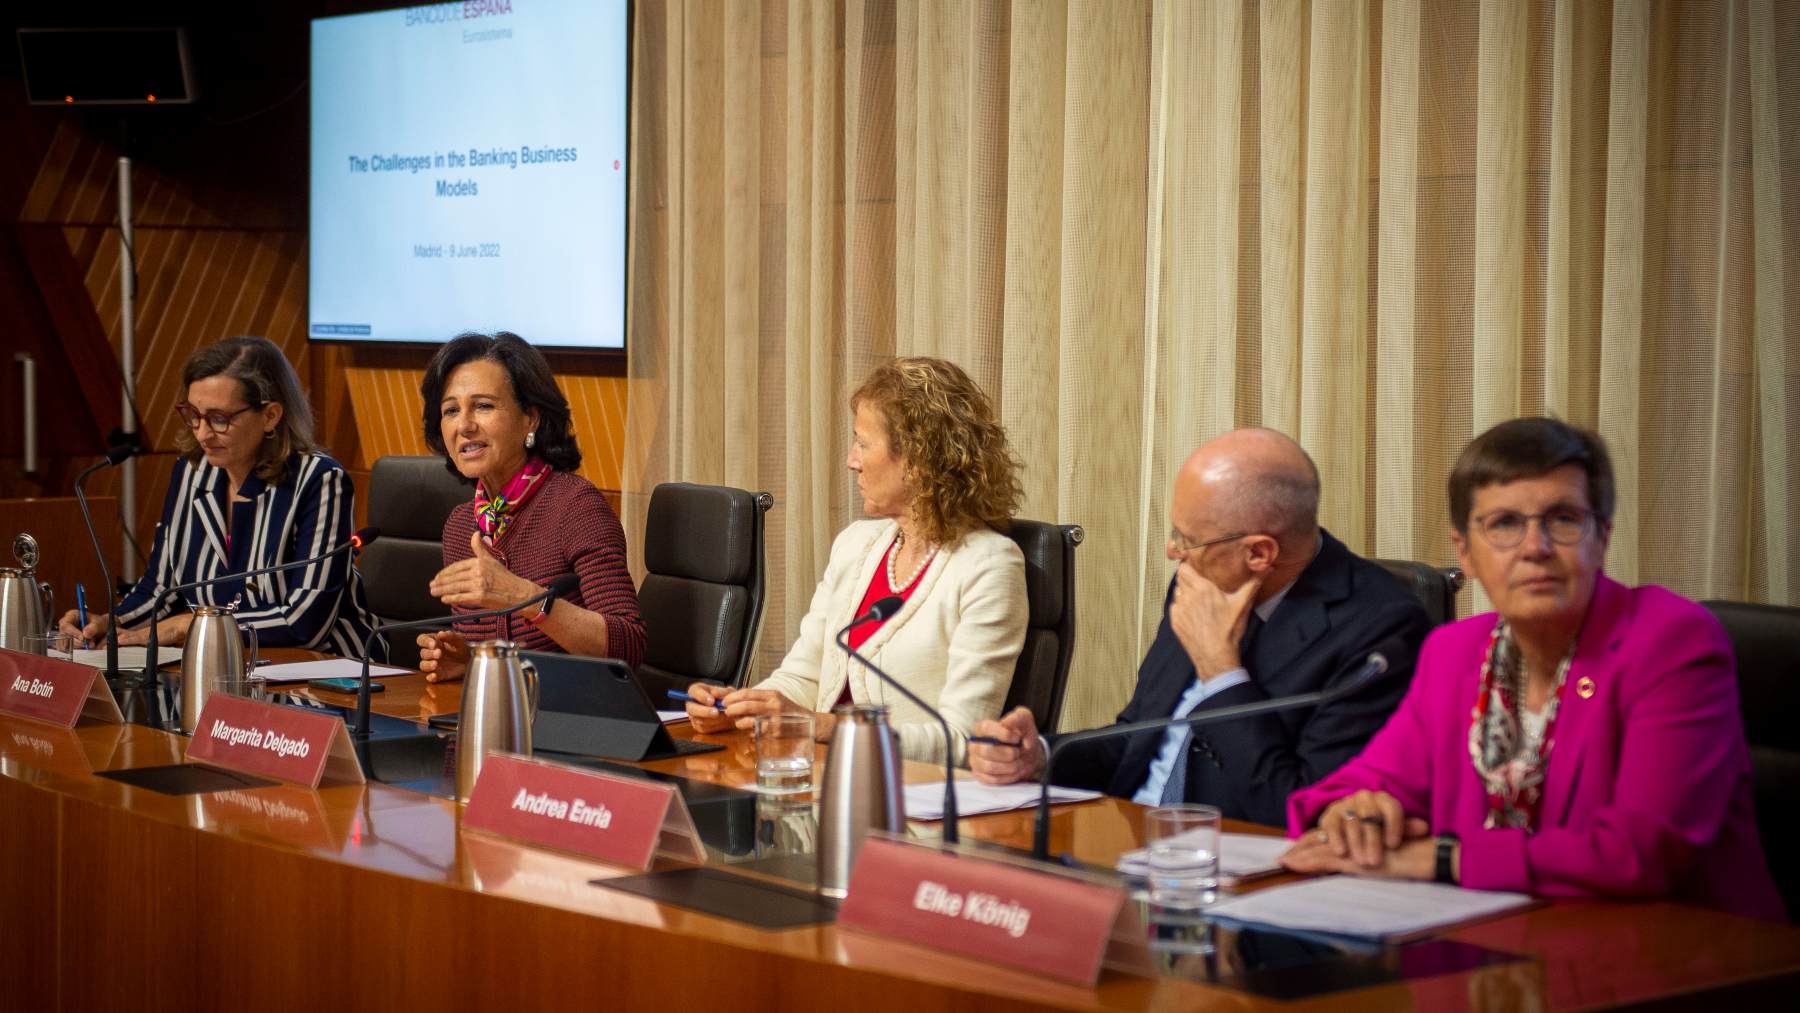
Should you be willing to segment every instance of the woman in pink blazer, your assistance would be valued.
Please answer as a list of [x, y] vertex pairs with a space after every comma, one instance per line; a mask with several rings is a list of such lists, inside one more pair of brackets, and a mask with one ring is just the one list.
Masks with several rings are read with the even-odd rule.
[[1283, 860], [1291, 870], [1448, 881], [1469, 887], [1557, 897], [1665, 898], [1757, 917], [1786, 917], [1767, 870], [1752, 810], [1751, 773], [1729, 643], [1718, 623], [1699, 605], [1659, 587], [1627, 588], [1601, 574], [1615, 498], [1610, 462], [1599, 437], [1559, 421], [1528, 417], [1499, 424], [1473, 442], [1460, 457], [1449, 483], [1454, 539], [1463, 568], [1481, 582], [1497, 611], [1442, 627], [1426, 640], [1411, 687], [1397, 712], [1358, 757], [1333, 774], [1289, 797], [1289, 832], [1299, 839]]

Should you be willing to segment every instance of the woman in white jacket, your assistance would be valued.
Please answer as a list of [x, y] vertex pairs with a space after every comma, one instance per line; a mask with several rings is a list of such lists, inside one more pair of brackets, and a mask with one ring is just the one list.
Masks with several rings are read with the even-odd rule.
[[951, 729], [957, 764], [966, 764], [966, 739], [978, 722], [1000, 713], [1023, 641], [1028, 614], [1022, 553], [1004, 533], [1021, 497], [1018, 466], [988, 398], [958, 366], [938, 358], [900, 358], [877, 367], [852, 397], [854, 436], [846, 464], [857, 476], [867, 519], [840, 531], [795, 643], [777, 670], [756, 687], [733, 691], [697, 682], [687, 709], [698, 732], [750, 727], [756, 714], [797, 709], [815, 710], [815, 735], [830, 738], [834, 708], [850, 703], [887, 705], [906, 759], [943, 762], [943, 731], [936, 721], [847, 657], [834, 643], [835, 633], [883, 597], [901, 596], [905, 604], [886, 622], [864, 622], [851, 631], [850, 642], [862, 654], [942, 712]]

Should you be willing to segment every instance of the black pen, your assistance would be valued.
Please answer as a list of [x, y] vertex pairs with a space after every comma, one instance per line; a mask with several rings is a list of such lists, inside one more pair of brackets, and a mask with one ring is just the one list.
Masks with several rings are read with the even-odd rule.
[[966, 741], [972, 743], [991, 745], [1012, 748], [1018, 748], [1022, 747], [1022, 742], [1005, 740], [989, 736], [969, 736]]
[[[682, 691], [676, 690], [668, 690], [667, 694], [670, 698], [681, 701], [699, 704], [700, 702], [694, 697]], [[720, 701], [715, 700], [712, 705], [717, 711], [724, 712], [727, 707]]]

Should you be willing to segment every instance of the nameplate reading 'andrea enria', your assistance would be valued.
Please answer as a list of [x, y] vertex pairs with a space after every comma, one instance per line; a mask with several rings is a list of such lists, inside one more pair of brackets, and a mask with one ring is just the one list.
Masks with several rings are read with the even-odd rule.
[[121, 722], [122, 717], [110, 692], [96, 668], [74, 662], [0, 649], [0, 712], [72, 728], [83, 715], [104, 721]]
[[705, 859], [691, 820], [677, 789], [671, 784], [575, 768], [496, 752], [486, 757], [463, 817], [464, 826], [641, 869], [647, 868], [659, 849], [698, 861]]
[[839, 909], [838, 926], [878, 933], [1083, 984], [1094, 983], [1125, 898], [1120, 890], [959, 853], [871, 838], [865, 842], [852, 871], [848, 897]]
[[187, 750], [187, 759], [241, 772], [317, 787], [329, 772], [334, 780], [364, 783], [364, 778], [342, 720], [335, 716], [216, 692], [207, 698]]

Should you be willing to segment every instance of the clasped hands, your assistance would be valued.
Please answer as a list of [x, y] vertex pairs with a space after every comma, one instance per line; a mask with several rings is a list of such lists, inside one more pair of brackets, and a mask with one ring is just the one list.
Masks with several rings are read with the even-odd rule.
[[1337, 800], [1321, 812], [1314, 828], [1305, 832], [1280, 858], [1281, 865], [1292, 871], [1307, 874], [1340, 873], [1391, 879], [1433, 880], [1436, 869], [1436, 844], [1425, 819], [1407, 816], [1397, 799], [1385, 792], [1364, 790]]
[[[696, 681], [685, 690], [692, 700], [684, 705], [693, 730], [707, 735], [734, 729], [751, 730], [758, 715], [772, 715], [784, 712], [805, 712], [805, 708], [774, 690], [750, 688], [736, 689]], [[835, 727], [835, 715], [813, 711], [815, 741], [828, 742]], [[722, 704], [725, 710], [721, 710], [714, 704]]]
[[[476, 530], [471, 537], [472, 557], [443, 567], [428, 584], [430, 593], [447, 604], [479, 611], [516, 605], [543, 591], [541, 587], [512, 573], [489, 550], [480, 533]], [[466, 671], [469, 654], [465, 638], [451, 629], [418, 634], [416, 641], [420, 649], [420, 668], [429, 682], [450, 681], [461, 678]]]

